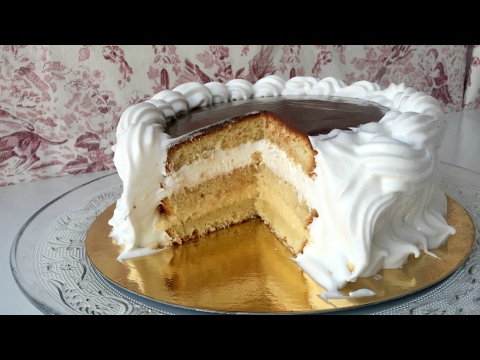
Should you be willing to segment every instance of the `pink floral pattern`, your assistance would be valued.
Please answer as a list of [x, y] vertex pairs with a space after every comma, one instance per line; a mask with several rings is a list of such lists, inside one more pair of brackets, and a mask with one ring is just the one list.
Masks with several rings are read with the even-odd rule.
[[471, 54], [467, 61], [469, 60], [465, 95], [464, 102], [464, 108], [468, 110], [480, 108], [480, 45], [474, 45], [471, 50]]
[[288, 79], [296, 76], [305, 76], [305, 72], [304, 68], [301, 64], [300, 56], [301, 52], [302, 45], [283, 45], [282, 48], [282, 54], [280, 58], [280, 62], [281, 66], [280, 65], [279, 71], [283, 74], [288, 74]]
[[287, 79], [295, 76], [336, 77], [350, 83], [360, 80], [375, 81], [382, 87], [401, 82], [430, 94], [438, 99], [446, 112], [480, 108], [480, 46], [448, 45], [423, 46], [415, 45], [199, 45], [194, 46], [174, 45], [77, 45], [73, 46], [49, 45], [0, 45], [0, 182], [0, 186], [66, 175], [114, 169], [112, 146], [115, 141], [115, 130], [122, 111], [128, 106], [145, 100], [160, 91], [173, 88], [182, 83], [193, 81], [204, 83], [211, 81], [227, 82], [236, 78], [245, 79], [253, 83], [268, 75], [275, 74]]
[[133, 74], [133, 70], [124, 59], [124, 52], [120, 47], [116, 46], [104, 46], [102, 53], [103, 57], [111, 62], [119, 65], [119, 73], [122, 77], [117, 83], [119, 87], [124, 87], [126, 82], [129, 82], [131, 79], [130, 75]]

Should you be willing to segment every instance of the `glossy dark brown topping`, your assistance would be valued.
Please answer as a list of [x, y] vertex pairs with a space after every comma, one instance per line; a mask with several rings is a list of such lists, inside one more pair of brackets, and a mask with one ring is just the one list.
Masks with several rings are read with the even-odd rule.
[[305, 96], [283, 96], [279, 97], [273, 97], [244, 100], [218, 104], [196, 109], [185, 115], [180, 116], [170, 122], [167, 131], [173, 138], [208, 127], [231, 118], [242, 116], [252, 112], [257, 112], [265, 110], [279, 114], [283, 119], [288, 119], [302, 129], [309, 135], [313, 136], [328, 133], [334, 129], [346, 130], [351, 127], [357, 127], [362, 124], [379, 121], [389, 109], [375, 103], [361, 100], [335, 97]]

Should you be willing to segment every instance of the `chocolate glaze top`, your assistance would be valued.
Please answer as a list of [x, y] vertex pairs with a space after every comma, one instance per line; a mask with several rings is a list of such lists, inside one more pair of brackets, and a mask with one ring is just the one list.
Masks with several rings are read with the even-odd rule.
[[166, 131], [171, 137], [178, 137], [218, 123], [228, 119], [245, 115], [249, 113], [265, 110], [279, 114], [283, 118], [288, 119], [311, 136], [328, 133], [334, 129], [346, 130], [370, 122], [378, 122], [390, 109], [373, 102], [355, 99], [326, 96], [309, 96], [301, 95], [296, 96], [266, 97], [222, 103], [195, 109], [187, 114], [178, 117], [170, 122]]

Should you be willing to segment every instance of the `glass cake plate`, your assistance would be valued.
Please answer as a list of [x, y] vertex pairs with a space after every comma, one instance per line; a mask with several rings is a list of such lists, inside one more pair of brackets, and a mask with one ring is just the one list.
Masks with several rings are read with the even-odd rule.
[[[204, 240], [193, 243], [178, 253], [167, 250], [136, 262], [112, 262], [112, 255], [120, 249], [105, 235], [106, 219], [122, 191], [121, 181], [116, 173], [103, 176], [67, 192], [37, 211], [22, 227], [14, 240], [10, 255], [11, 269], [17, 283], [24, 294], [39, 310], [46, 314], [131, 315], [156, 314], [260, 314], [268, 313], [299, 314], [480, 314], [480, 174], [451, 165], [442, 163], [443, 173], [441, 185], [446, 194], [465, 212], [466, 228], [462, 232], [466, 238], [459, 241], [464, 254], [450, 262], [447, 269], [435, 270], [432, 277], [419, 276], [415, 261], [410, 261], [400, 272], [405, 273], [392, 278], [401, 280], [401, 290], [391, 293], [377, 285], [380, 297], [347, 305], [327, 306], [315, 305], [307, 308], [300, 303], [318, 304], [317, 290], [307, 277], [293, 271], [292, 277], [304, 279], [296, 290], [271, 279], [285, 275], [275, 273], [276, 266], [263, 266], [274, 270], [261, 279], [251, 270], [260, 268], [258, 256], [251, 260], [253, 265], [245, 271], [254, 274], [232, 283], [234, 271], [245, 267], [226, 257], [216, 273], [230, 273], [230, 276], [213, 275], [212, 269], [200, 267], [193, 278], [191, 269], [184, 266], [187, 258], [193, 259], [192, 254], [206, 244]], [[269, 244], [266, 251], [275, 252], [283, 262], [286, 258], [280, 245]], [[252, 246], [245, 241], [243, 250], [239, 250], [247, 260]], [[381, 284], [390, 275], [384, 274], [370, 282]], [[306, 293], [299, 300], [290, 294], [295, 290]], [[215, 279], [216, 287], [200, 283], [206, 279]], [[254, 224], [260, 237], [269, 237]], [[409, 278], [402, 278], [409, 271], [414, 274]], [[157, 277], [145, 276], [152, 273], [152, 265]], [[221, 258], [213, 252], [213, 258], [217, 261]], [[191, 299], [204, 299], [199, 304]], [[156, 287], [163, 290], [159, 292], [151, 290]], [[237, 232], [223, 235], [238, 236]], [[172, 263], [178, 264], [178, 268], [171, 268]], [[211, 299], [212, 307], [205, 306]], [[221, 239], [216, 237], [211, 243]], [[246, 233], [253, 230], [247, 227]], [[428, 257], [422, 254], [419, 259]]]

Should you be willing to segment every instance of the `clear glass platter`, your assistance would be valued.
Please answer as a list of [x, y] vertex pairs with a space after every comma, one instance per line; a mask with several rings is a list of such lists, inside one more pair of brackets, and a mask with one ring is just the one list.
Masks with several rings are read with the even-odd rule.
[[[45, 314], [108, 314], [128, 315], [153, 314], [206, 314], [225, 313], [170, 305], [156, 301], [117, 285], [101, 274], [91, 263], [85, 250], [85, 239], [88, 230], [95, 219], [116, 201], [121, 194], [121, 182], [117, 174], [109, 174], [82, 185], [60, 196], [37, 211], [22, 227], [14, 240], [10, 255], [11, 267], [15, 280], [26, 297]], [[348, 310], [339, 310], [331, 313], [352, 314], [480, 314], [480, 240], [479, 236], [480, 222], [480, 182], [480, 174], [442, 163], [444, 171], [441, 185], [446, 194], [459, 203], [468, 213], [474, 223], [476, 234], [473, 250], [464, 262], [450, 275], [426, 288], [402, 297], [376, 304]]]

